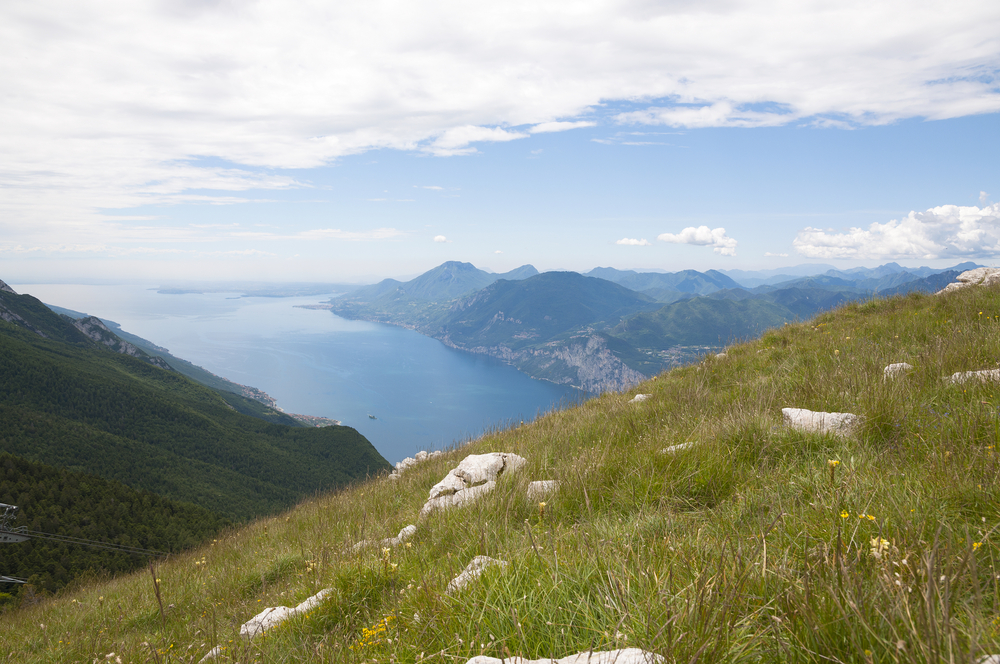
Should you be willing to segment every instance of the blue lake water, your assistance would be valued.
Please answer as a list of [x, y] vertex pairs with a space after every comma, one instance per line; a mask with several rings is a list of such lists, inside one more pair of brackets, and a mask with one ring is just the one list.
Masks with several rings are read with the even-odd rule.
[[232, 293], [166, 295], [146, 286], [10, 284], [17, 292], [31, 294], [45, 302], [121, 323], [123, 329], [169, 349], [171, 353], [228, 379], [264, 390], [286, 411], [337, 419], [363, 433], [391, 464], [420, 450], [437, 449], [475, 437], [489, 428], [534, 419], [538, 414], [580, 401], [581, 393], [574, 389], [532, 379], [497, 360], [448, 348], [436, 340], [394, 326], [346, 320], [324, 310], [297, 309], [296, 305], [324, 302], [329, 296], [278, 298], [242, 298]]

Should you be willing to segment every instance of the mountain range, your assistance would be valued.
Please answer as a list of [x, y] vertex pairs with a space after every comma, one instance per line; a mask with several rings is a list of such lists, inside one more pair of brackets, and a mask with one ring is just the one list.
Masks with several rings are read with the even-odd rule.
[[738, 341], [753, 338], [769, 327], [804, 319], [847, 302], [909, 292], [938, 290], [960, 273], [977, 265], [965, 262], [948, 269], [904, 268], [893, 262], [878, 267], [837, 270], [829, 266], [819, 275], [804, 265], [771, 272], [717, 271], [641, 272], [600, 267], [583, 274], [563, 271], [540, 273], [530, 264], [504, 274], [487, 273], [468, 263], [447, 262], [405, 283], [390, 279], [332, 298], [324, 307], [343, 317], [401, 325], [438, 339], [453, 347], [498, 358], [535, 377], [593, 392], [624, 389], [662, 371]]

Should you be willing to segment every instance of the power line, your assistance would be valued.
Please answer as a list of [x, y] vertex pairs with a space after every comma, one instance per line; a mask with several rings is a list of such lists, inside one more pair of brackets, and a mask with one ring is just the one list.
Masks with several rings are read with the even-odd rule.
[[38, 531], [18, 530], [15, 534], [22, 535], [36, 539], [41, 539], [71, 544], [75, 544], [112, 551], [117, 551], [157, 557], [167, 557], [169, 553], [156, 550], [127, 546], [68, 536], [51, 534]]

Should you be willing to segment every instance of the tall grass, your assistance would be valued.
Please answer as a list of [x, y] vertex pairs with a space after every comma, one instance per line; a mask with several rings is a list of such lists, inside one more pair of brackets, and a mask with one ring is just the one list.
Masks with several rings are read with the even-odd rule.
[[[560, 657], [583, 650], [637, 646], [676, 662], [970, 662], [1000, 650], [1000, 550], [999, 385], [972, 383], [953, 386], [942, 379], [957, 371], [995, 368], [1000, 357], [1000, 291], [968, 289], [943, 297], [915, 295], [846, 306], [809, 322], [769, 331], [762, 338], [657, 377], [628, 394], [608, 394], [534, 422], [497, 431], [407, 471], [396, 483], [383, 478], [311, 500], [282, 516], [259, 521], [156, 567], [163, 615], [148, 571], [87, 586], [0, 616], [0, 662], [127, 661], [194, 662], [216, 644], [225, 646], [223, 662], [454, 662], [478, 655]], [[529, 459], [524, 470], [502, 477], [492, 495], [471, 506], [431, 515], [407, 544], [385, 552], [378, 546], [352, 552], [355, 541], [388, 537], [415, 520], [429, 488], [466, 454], [509, 450]], [[858, 413], [865, 419], [856, 433], [846, 437], [801, 433], [784, 427], [779, 410], [785, 406]], [[294, 605], [323, 588], [334, 590], [320, 606], [249, 643], [238, 638], [239, 626], [266, 606]], [[507, 560], [507, 569], [491, 568], [462, 592], [446, 596], [445, 587], [477, 554]], [[561, 487], [541, 505], [526, 498], [527, 483], [536, 479], [556, 479]], [[883, 380], [883, 366], [906, 360], [915, 369], [892, 380]], [[654, 395], [648, 402], [628, 403], [635, 391]], [[662, 449], [685, 442], [696, 444], [669, 455]]]

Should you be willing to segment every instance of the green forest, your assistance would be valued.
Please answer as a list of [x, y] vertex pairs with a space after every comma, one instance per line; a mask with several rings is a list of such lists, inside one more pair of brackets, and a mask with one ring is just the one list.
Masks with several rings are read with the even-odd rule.
[[[17, 505], [20, 510], [12, 527], [124, 546], [174, 553], [201, 543], [231, 523], [204, 508], [163, 498], [147, 491], [138, 491], [118, 482], [33, 462], [0, 452], [0, 502]], [[33, 538], [24, 542], [0, 545], [0, 574], [28, 580], [28, 585], [0, 584], [0, 607], [13, 604], [18, 599], [57, 591], [79, 577], [118, 573], [132, 570], [147, 563], [149, 557]]]

